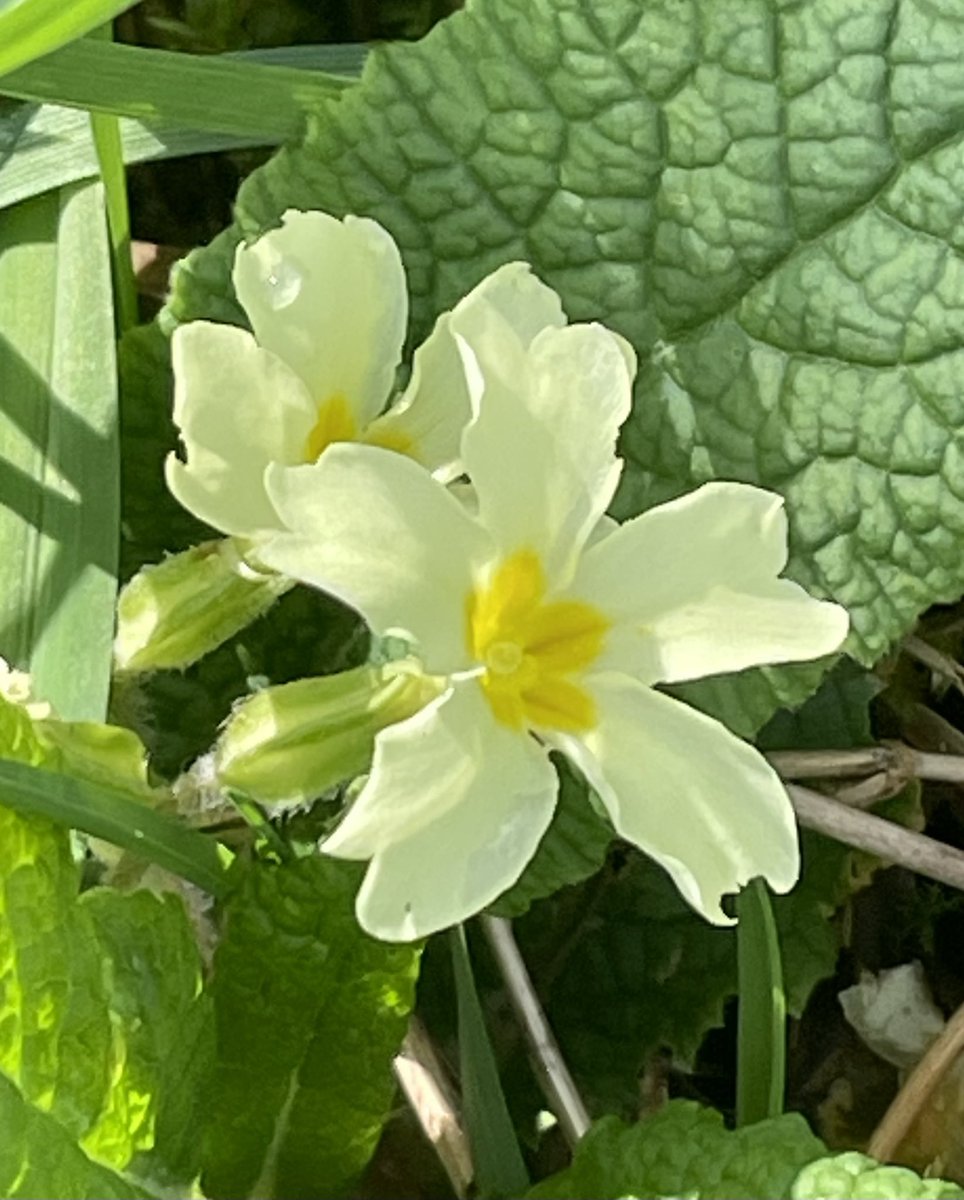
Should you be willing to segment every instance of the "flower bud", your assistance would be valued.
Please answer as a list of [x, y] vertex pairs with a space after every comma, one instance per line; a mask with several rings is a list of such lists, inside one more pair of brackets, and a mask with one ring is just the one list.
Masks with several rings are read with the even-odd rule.
[[369, 769], [377, 731], [412, 715], [442, 691], [443, 682], [422, 673], [419, 662], [406, 659], [378, 666], [368, 665], [330, 676], [308, 678], [266, 689], [241, 702], [227, 722], [215, 750], [215, 769], [222, 785], [237, 789], [268, 804], [293, 804], [317, 796], [329, 788]]
[[268, 610], [281, 595], [292, 587], [292, 581], [273, 573], [260, 574], [249, 569], [242, 556], [243, 545], [231, 538], [199, 545], [139, 571], [122, 590], [118, 601], [118, 627], [114, 645], [115, 668], [120, 671], [143, 671], [186, 668]]

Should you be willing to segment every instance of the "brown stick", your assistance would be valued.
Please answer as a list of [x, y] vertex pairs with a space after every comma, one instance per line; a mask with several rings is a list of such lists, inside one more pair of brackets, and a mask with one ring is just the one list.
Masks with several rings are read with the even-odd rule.
[[900, 743], [890, 743], [883, 745], [858, 749], [808, 751], [792, 750], [771, 752], [765, 756], [782, 777], [789, 779], [808, 778], [851, 778], [885, 771], [930, 781], [964, 783], [964, 756], [922, 752]]
[[869, 1155], [881, 1162], [890, 1162], [899, 1145], [907, 1135], [913, 1123], [942, 1079], [964, 1049], [964, 1004], [954, 1014], [906, 1080], [873, 1134], [867, 1149]]
[[448, 1177], [456, 1196], [461, 1200], [470, 1193], [473, 1177], [473, 1165], [467, 1137], [461, 1126], [454, 1098], [429, 1037], [420, 1021], [413, 1017], [401, 1050], [393, 1062], [395, 1075], [424, 1133], [431, 1143]]
[[806, 788], [791, 784], [787, 790], [801, 825], [862, 850], [872, 853], [890, 862], [960, 890], [964, 890], [964, 853], [926, 836], [907, 829], [875, 815], [851, 808], [844, 804]]
[[522, 1030], [539, 1082], [569, 1144], [574, 1147], [590, 1127], [590, 1118], [553, 1035], [515, 941], [510, 922], [502, 917], [482, 916], [481, 924], [497, 962]]

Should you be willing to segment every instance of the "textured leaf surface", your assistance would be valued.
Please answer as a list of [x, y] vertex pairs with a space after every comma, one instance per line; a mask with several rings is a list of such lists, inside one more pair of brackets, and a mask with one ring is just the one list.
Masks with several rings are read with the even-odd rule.
[[150, 1194], [123, 1179], [109, 1169], [97, 1166], [78, 1147], [75, 1141], [55, 1119], [27, 1103], [14, 1085], [0, 1074], [0, 1124], [5, 1132], [0, 1148], [0, 1193], [9, 1200], [34, 1200], [38, 1197], [74, 1197], [78, 1200], [150, 1200]]
[[404, 1035], [419, 961], [419, 949], [377, 942], [360, 931], [352, 908], [360, 874], [355, 865], [313, 856], [284, 866], [252, 867], [227, 910], [225, 932], [215, 957], [213, 990], [217, 1027], [217, 1066], [210, 1106], [214, 1116], [205, 1141], [203, 1187], [210, 1197], [282, 1196], [288, 1199], [343, 1196], [371, 1156], [395, 1092], [390, 1062]]
[[[305, 145], [282, 152], [241, 189], [237, 227], [189, 260], [179, 273], [167, 319], [242, 319], [229, 291], [230, 254], [241, 230], [256, 234], [290, 206], [366, 213], [382, 221], [400, 242], [414, 292], [414, 335], [424, 335], [433, 317], [500, 262], [524, 257], [562, 294], [571, 318], [603, 320], [631, 338], [642, 356], [635, 410], [622, 438], [628, 466], [615, 508], [622, 518], [712, 477], [735, 478], [777, 489], [787, 497], [792, 527], [791, 574], [819, 594], [832, 594], [854, 613], [852, 650], [871, 662], [933, 601], [955, 599], [964, 589], [964, 562], [957, 549], [964, 518], [959, 379], [964, 335], [964, 289], [958, 199], [964, 175], [964, 79], [959, 64], [964, 14], [952, 0], [832, 0], [800, 5], [771, 0], [616, 0], [601, 7], [576, 0], [477, 0], [416, 44], [378, 49], [367, 64], [362, 84], [319, 118]], [[766, 675], [751, 678], [756, 723], [807, 689], [781, 672], [778, 697]]]
[[812, 1162], [804, 1167], [794, 1184], [791, 1193], [791, 1200], [962, 1200], [964, 1191], [955, 1184], [938, 1178], [923, 1179], [908, 1168], [881, 1165], [863, 1154], [851, 1152]]
[[77, 899], [78, 873], [71, 857], [67, 834], [40, 820], [0, 809], [0, 1106], [4, 1135], [0, 1158], [6, 1196], [139, 1196], [145, 1194], [133, 1180], [184, 1184], [197, 1170], [197, 1146], [187, 1144], [160, 1117], [175, 1095], [179, 1102], [176, 1123], [191, 1123], [197, 1115], [178, 1086], [192, 1074], [184, 1049], [189, 1046], [195, 1063], [203, 1062], [194, 1044], [203, 1036], [205, 1009], [197, 999], [201, 964], [181, 900], [142, 892], [126, 896], [96, 889]]
[[629, 1127], [608, 1116], [595, 1124], [578, 1147], [571, 1167], [536, 1186], [528, 1194], [530, 1200], [618, 1200], [622, 1197], [698, 1196], [700, 1200], [731, 1200], [736, 1196], [751, 1200], [780, 1200], [787, 1195], [799, 1168], [824, 1154], [824, 1146], [811, 1132], [804, 1119], [794, 1113], [733, 1131], [725, 1130], [721, 1114], [687, 1101], [674, 1101], [644, 1123]]

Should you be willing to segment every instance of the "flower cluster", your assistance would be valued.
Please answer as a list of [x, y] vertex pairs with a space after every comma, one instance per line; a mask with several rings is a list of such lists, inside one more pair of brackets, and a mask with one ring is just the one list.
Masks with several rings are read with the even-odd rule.
[[621, 474], [616, 437], [630, 410], [636, 356], [625, 340], [599, 324], [567, 324], [559, 298], [518, 262], [501, 267], [444, 316], [414, 358], [409, 386], [385, 413], [406, 324], [405, 286], [397, 251], [386, 232], [369, 220], [289, 212], [282, 227], [239, 251], [234, 280], [254, 333], [197, 321], [175, 334], [176, 411], [188, 461], [170, 460], [168, 482], [180, 501], [218, 529], [252, 538], [257, 564], [331, 593], [358, 611], [376, 635], [404, 637], [434, 683], [424, 707], [378, 732], [368, 779], [323, 852], [371, 862], [356, 904], [361, 925], [382, 939], [412, 940], [483, 909], [518, 879], [552, 821], [559, 784], [548, 754], [559, 750], [575, 764], [598, 795], [616, 831], [664, 866], [688, 902], [712, 922], [725, 923], [720, 897], [761, 874], [779, 892], [794, 885], [799, 868], [795, 822], [783, 785], [759, 753], [716, 722], [655, 686], [765, 664], [809, 659], [837, 650], [847, 633], [847, 614], [780, 576], [787, 560], [787, 526], [781, 497], [748, 485], [718, 481], [619, 525], [605, 515]]

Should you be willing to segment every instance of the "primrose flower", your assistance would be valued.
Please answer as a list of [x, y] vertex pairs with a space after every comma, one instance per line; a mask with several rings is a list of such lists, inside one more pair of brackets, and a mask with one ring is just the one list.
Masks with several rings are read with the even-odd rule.
[[[288, 211], [279, 227], [237, 251], [233, 273], [234, 289], [254, 331], [199, 320], [180, 327], [173, 334], [172, 352], [175, 381], [174, 417], [186, 452], [186, 463], [172, 453], [165, 464], [168, 486], [179, 502], [203, 521], [229, 535], [251, 537], [282, 524], [262, 483], [267, 466], [313, 463], [334, 442], [357, 441], [405, 453], [446, 481], [460, 475], [459, 440], [470, 411], [461, 359], [449, 327], [453, 314], [442, 314], [427, 340], [415, 351], [409, 385], [387, 412], [381, 413], [392, 393], [407, 323], [407, 291], [399, 250], [387, 231], [373, 220], [349, 216], [341, 221], [325, 213]], [[559, 325], [565, 322], [557, 296], [529, 274], [528, 265], [514, 262], [497, 270], [461, 301], [454, 311], [469, 319], [472, 306], [481, 299], [511, 320]]]
[[688, 902], [713, 923], [727, 924], [720, 897], [760, 874], [778, 891], [787, 891], [798, 877], [798, 845], [792, 809], [779, 779], [760, 754], [707, 716], [654, 689], [652, 685], [830, 653], [846, 637], [847, 615], [838, 605], [814, 600], [780, 574], [787, 560], [787, 527], [780, 496], [739, 483], [715, 482], [618, 526], [604, 517], [621, 472], [614, 439], [629, 410], [634, 357], [624, 341], [597, 324], [545, 328], [528, 342], [512, 337], [497, 313], [477, 311], [467, 341], [456, 321], [474, 414], [462, 437], [461, 458], [474, 487], [478, 511], [470, 511], [412, 461], [371, 446], [335, 446], [313, 466], [266, 472], [266, 490], [287, 527], [259, 550], [268, 565], [338, 596], [358, 610], [376, 632], [409, 637], [427, 672], [443, 678], [445, 690], [418, 713], [378, 733], [368, 782], [322, 850], [349, 859], [372, 859], [356, 904], [366, 930], [386, 940], [414, 939], [477, 913], [517, 880], [549, 825], [558, 793], [549, 751], [558, 749], [575, 763], [598, 794], [618, 832], [664, 866]]

